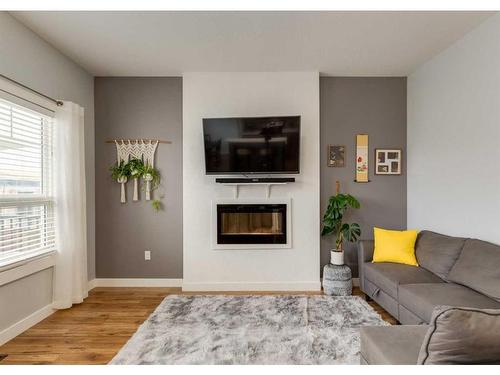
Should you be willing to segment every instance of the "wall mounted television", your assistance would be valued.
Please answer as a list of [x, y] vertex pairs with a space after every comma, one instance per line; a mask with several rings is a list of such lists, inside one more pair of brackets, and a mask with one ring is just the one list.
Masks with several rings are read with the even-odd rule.
[[206, 174], [214, 175], [255, 174], [299, 174], [300, 146], [300, 116], [280, 116], [278, 117], [255, 117], [211, 118], [203, 119], [203, 132], [204, 138]]

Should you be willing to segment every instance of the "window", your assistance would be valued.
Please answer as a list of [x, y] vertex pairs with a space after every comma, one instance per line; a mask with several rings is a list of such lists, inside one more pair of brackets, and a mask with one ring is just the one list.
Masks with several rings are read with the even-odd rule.
[[55, 250], [54, 209], [52, 178], [53, 119], [47, 116], [4, 100], [0, 98], [0, 267], [15, 262]]

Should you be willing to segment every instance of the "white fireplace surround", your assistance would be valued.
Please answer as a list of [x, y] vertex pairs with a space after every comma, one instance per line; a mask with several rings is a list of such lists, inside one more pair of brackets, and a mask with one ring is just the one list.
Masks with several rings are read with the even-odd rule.
[[[318, 72], [192, 72], [183, 74], [183, 286], [183, 290], [190, 291], [241, 290], [252, 291], [262, 290], [297, 291], [320, 290], [320, 206], [319, 77]], [[213, 117], [251, 117], [284, 116], [292, 114], [301, 116], [300, 159], [300, 174], [293, 175], [297, 182], [272, 186], [267, 195], [265, 186], [240, 186], [236, 200], [233, 187], [215, 182], [215, 176], [205, 175], [204, 144], [202, 119]], [[258, 245], [253, 248], [229, 245], [231, 249], [216, 248], [214, 205], [218, 202], [243, 204], [247, 202], [288, 204], [287, 214], [288, 242], [285, 246]]]
[[[290, 249], [292, 246], [292, 234], [293, 230], [292, 225], [292, 200], [288, 197], [283, 199], [217, 199], [212, 201], [212, 212], [211, 225], [212, 223], [211, 237], [212, 249], [217, 250], [237, 250], [252, 249], [256, 250], [275, 249]], [[287, 230], [287, 244], [217, 244], [217, 205], [223, 204], [233, 204], [237, 205], [250, 204], [286, 204], [287, 208], [286, 222]]]

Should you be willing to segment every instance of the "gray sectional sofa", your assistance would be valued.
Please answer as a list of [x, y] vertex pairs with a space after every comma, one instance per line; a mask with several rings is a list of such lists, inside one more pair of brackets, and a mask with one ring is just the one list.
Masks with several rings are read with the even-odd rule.
[[404, 326], [390, 327], [366, 327], [361, 330], [361, 347], [362, 363], [375, 364], [414, 364], [427, 329], [425, 325], [429, 324], [434, 308], [441, 305], [479, 308], [480, 309], [500, 309], [500, 246], [474, 239], [452, 237], [428, 231], [421, 231], [418, 236], [415, 249], [419, 267], [390, 263], [372, 263], [374, 247], [373, 241], [360, 241], [358, 249], [359, 274], [361, 290], [380, 305]]
[[429, 323], [434, 306], [444, 305], [496, 309], [500, 309], [500, 247], [484, 241], [447, 236], [429, 231], [423, 231], [419, 233], [415, 247], [416, 255], [419, 267], [390, 263], [372, 263], [373, 253], [373, 241], [360, 241], [358, 254], [360, 287], [362, 291], [380, 305], [402, 324], [415, 325]]

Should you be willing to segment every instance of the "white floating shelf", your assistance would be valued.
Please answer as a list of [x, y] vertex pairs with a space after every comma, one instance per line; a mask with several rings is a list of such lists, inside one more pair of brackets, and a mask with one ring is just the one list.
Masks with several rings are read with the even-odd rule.
[[239, 187], [242, 186], [254, 186], [258, 185], [267, 187], [266, 188], [266, 198], [270, 198], [271, 186], [276, 185], [285, 185], [289, 183], [287, 182], [264, 182], [260, 183], [226, 183], [222, 184], [225, 186], [229, 186], [233, 187], [233, 195], [236, 200], [239, 196]]

